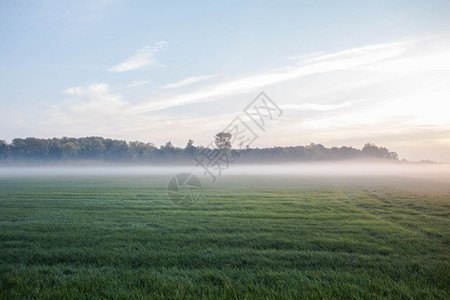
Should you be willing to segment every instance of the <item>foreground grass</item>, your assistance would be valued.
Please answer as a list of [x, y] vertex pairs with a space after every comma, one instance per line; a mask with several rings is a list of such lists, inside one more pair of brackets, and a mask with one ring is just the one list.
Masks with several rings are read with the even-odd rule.
[[204, 197], [189, 207], [175, 207], [167, 199], [165, 188], [168, 177], [142, 177], [127, 178], [111, 177], [75, 178], [0, 178], [0, 298], [7, 298], [162, 298], [204, 299], [293, 298], [440, 298], [450, 298], [450, 192], [441, 184], [402, 179], [366, 180], [335, 179], [319, 180], [300, 178], [239, 178], [223, 179], [221, 184], [205, 186]]

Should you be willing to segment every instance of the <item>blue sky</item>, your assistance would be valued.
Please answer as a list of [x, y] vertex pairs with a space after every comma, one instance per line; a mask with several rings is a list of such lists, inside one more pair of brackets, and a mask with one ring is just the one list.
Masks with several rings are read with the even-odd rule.
[[137, 139], [162, 144], [169, 140], [182, 147], [190, 137], [198, 144], [207, 144], [214, 134], [224, 128], [260, 91], [264, 91], [285, 110], [282, 119], [272, 124], [270, 129], [256, 141], [255, 146], [291, 145], [317, 143], [332, 146], [350, 145], [360, 147], [367, 142], [375, 142], [398, 152], [402, 158], [450, 161], [449, 118], [442, 112], [448, 107], [450, 68], [450, 17], [450, 1], [190, 1], [168, 2], [103, 0], [87, 1], [30, 1], [0, 1], [0, 85], [1, 139], [10, 140], [15, 137], [37, 136], [41, 137], [98, 135], [129, 140]]

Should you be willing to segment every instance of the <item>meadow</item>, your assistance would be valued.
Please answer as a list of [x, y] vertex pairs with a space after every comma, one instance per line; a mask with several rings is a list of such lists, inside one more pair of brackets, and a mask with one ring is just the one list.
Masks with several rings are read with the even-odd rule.
[[246, 299], [317, 298], [352, 299], [366, 298], [419, 299], [450, 299], [450, 190], [448, 182], [402, 177], [364, 177], [352, 178], [289, 176], [233, 176], [221, 178], [217, 183], [205, 183], [202, 197], [190, 206], [175, 206], [167, 199], [166, 188], [170, 176], [47, 176], [0, 176], [0, 298], [47, 299], [75, 298], [80, 299], [167, 298], [180, 299]]

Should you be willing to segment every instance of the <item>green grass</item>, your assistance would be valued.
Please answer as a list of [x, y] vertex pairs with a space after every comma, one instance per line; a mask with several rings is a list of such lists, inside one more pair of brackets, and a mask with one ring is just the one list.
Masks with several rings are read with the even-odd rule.
[[112, 177], [71, 178], [0, 178], [0, 298], [52, 299], [59, 298], [151, 298], [208, 299], [353, 298], [448, 299], [450, 294], [450, 190], [443, 184], [410, 179], [389, 178], [383, 179], [365, 178], [319, 179], [287, 177], [220, 178], [219, 183], [205, 185], [202, 199], [192, 206], [176, 207], [168, 201], [165, 188], [169, 178], [145, 176], [124, 178]]

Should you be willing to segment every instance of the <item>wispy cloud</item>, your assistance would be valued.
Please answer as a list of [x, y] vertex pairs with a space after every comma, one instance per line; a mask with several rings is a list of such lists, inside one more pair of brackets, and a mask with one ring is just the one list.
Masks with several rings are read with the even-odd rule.
[[341, 103], [335, 104], [327, 104], [309, 103], [293, 104], [289, 104], [281, 105], [282, 110], [289, 110], [306, 111], [310, 110], [315, 111], [329, 111], [338, 109], [348, 107], [352, 105], [352, 101], [346, 101]]
[[127, 84], [127, 88], [137, 87], [140, 86], [145, 85], [149, 83], [149, 81], [143, 80], [141, 81], [135, 81], [131, 82], [128, 86]]
[[148, 66], [157, 64], [157, 60], [155, 59], [155, 55], [159, 52], [167, 47], [168, 43], [164, 41], [160, 41], [151, 46], [149, 45], [145, 46], [138, 50], [130, 57], [121, 63], [117, 64], [107, 70], [114, 72], [120, 72], [129, 71], [141, 68]]
[[69, 96], [62, 105], [57, 105], [53, 106], [56, 112], [66, 109], [73, 112], [77, 112], [89, 114], [101, 113], [103, 115], [109, 112], [114, 112], [119, 109], [121, 110], [129, 106], [129, 103], [123, 100], [120, 94], [111, 92], [108, 84], [102, 83], [93, 83], [83, 87], [74, 87], [64, 90], [63, 93]]
[[65, 131], [69, 134], [77, 135], [82, 134], [88, 135], [97, 134], [99, 135], [117, 130], [131, 117], [127, 110], [131, 104], [124, 100], [120, 94], [112, 92], [108, 84], [102, 83], [93, 83], [86, 86], [75, 87], [64, 90], [63, 93], [66, 97], [64, 101], [57, 105], [53, 105], [48, 111], [44, 119], [40, 121], [40, 125], [47, 127], [56, 127], [56, 131]]
[[70, 87], [72, 88], [68, 88], [63, 91], [63, 94], [70, 95], [81, 95], [83, 93], [81, 87]]
[[314, 74], [324, 73], [341, 70], [354, 70], [359, 67], [367, 66], [373, 64], [397, 57], [409, 49], [411, 46], [420, 41], [420, 39], [406, 39], [399, 42], [384, 44], [379, 44], [357, 48], [335, 53], [318, 56], [301, 62], [294, 66], [289, 66], [244, 77], [240, 77], [226, 81], [203, 87], [201, 91], [196, 91], [173, 96], [161, 100], [153, 99], [136, 107], [136, 110], [143, 112], [154, 111], [188, 104], [213, 100], [216, 98], [244, 93], [279, 83], [303, 77]]
[[175, 83], [172, 83], [164, 85], [161, 87], [164, 89], [178, 88], [196, 83], [209, 79], [213, 78], [217, 76], [216, 74], [214, 74], [210, 75], [194, 76], [186, 78]]

